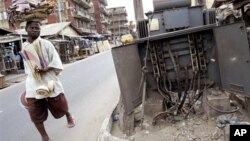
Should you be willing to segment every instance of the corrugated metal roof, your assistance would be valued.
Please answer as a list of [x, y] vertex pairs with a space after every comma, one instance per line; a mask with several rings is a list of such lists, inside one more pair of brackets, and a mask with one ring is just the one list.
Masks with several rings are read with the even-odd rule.
[[0, 36], [0, 44], [3, 43], [7, 43], [21, 40], [21, 38], [17, 36], [11, 36], [13, 35], [9, 36]]
[[8, 29], [0, 27], [0, 35], [3, 35], [8, 34], [13, 32]]
[[[71, 22], [60, 22], [62, 23], [57, 23], [45, 25], [41, 26], [41, 32], [40, 36], [47, 36], [56, 35], [58, 34], [64, 29], [71, 24], [69, 23]], [[25, 29], [20, 29], [22, 30], [16, 30], [16, 31], [18, 34], [27, 35], [27, 31], [26, 33]]]

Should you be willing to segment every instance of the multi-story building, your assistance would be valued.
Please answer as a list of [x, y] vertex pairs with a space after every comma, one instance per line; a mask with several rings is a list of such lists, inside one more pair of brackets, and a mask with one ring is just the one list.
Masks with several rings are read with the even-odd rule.
[[92, 0], [58, 0], [59, 2], [58, 7], [59, 12], [57, 12], [49, 16], [48, 21], [49, 25], [51, 23], [64, 22], [68, 22], [69, 20], [72, 24], [74, 26], [84, 34], [87, 35], [95, 32], [95, 30], [93, 29], [91, 29], [91, 22], [94, 22], [94, 18], [90, 15], [89, 11], [93, 5]]
[[106, 8], [107, 4], [108, 6], [107, 0], [93, 0], [94, 8], [93, 6], [94, 10], [92, 10], [93, 14], [94, 14], [96, 23], [91, 25], [97, 28], [96, 29], [99, 34], [111, 34], [111, 31], [108, 30], [109, 20], [109, 15], [110, 15], [107, 9]]
[[[73, 26], [74, 26], [80, 31], [84, 34], [89, 35], [87, 34], [95, 33], [95, 29], [91, 29], [91, 23], [95, 22], [94, 18], [93, 17], [89, 12], [89, 11], [93, 5], [92, 0], [57, 0], [58, 2], [58, 10], [54, 13], [49, 16], [48, 19], [44, 20], [42, 24], [48, 24], [62, 22], [71, 22]], [[11, 0], [0, 0], [0, 21], [1, 27], [5, 27], [9, 28], [8, 22], [7, 19], [6, 9], [11, 5]], [[19, 28], [24, 28], [25, 24], [26, 23], [22, 23]]]
[[108, 9], [110, 13], [110, 18], [111, 22], [109, 26], [109, 28], [113, 34], [114, 36], [118, 36], [120, 37], [121, 35], [128, 34], [129, 32], [128, 22], [127, 17], [127, 12], [125, 7], [113, 7], [115, 8], [110, 8]]

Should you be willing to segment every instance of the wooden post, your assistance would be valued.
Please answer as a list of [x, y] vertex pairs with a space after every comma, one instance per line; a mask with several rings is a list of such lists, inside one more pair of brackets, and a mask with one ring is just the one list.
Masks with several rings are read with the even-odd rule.
[[5, 86], [5, 76], [0, 73], [0, 89], [4, 88]]

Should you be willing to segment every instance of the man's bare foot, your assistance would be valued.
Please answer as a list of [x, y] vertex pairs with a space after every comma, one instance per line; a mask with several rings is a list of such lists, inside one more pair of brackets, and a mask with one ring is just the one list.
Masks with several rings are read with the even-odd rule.
[[67, 124], [68, 128], [71, 128], [75, 126], [76, 125], [76, 121], [75, 121], [74, 117], [69, 114], [67, 116], [66, 114], [67, 120]]

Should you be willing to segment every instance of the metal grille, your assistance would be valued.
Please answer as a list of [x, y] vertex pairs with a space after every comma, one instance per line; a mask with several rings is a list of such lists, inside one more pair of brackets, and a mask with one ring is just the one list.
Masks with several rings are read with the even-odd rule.
[[148, 37], [148, 26], [147, 25], [148, 21], [146, 20], [142, 20], [144, 21], [138, 21], [137, 24], [138, 32], [138, 36], [139, 38], [143, 38]]
[[206, 10], [204, 14], [205, 22], [206, 25], [211, 24], [217, 23], [216, 22], [216, 16], [215, 9], [210, 9]]

